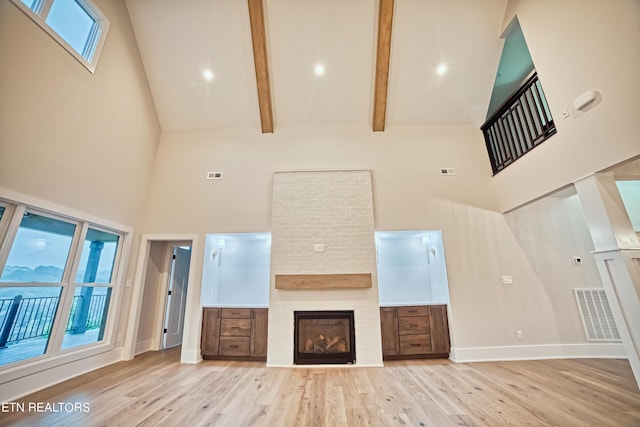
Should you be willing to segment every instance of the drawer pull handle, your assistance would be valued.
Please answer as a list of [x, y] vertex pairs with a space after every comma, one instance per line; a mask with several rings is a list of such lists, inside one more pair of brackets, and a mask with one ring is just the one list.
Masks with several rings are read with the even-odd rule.
[[240, 329], [240, 327], [236, 326], [231, 326], [230, 329]]
[[237, 348], [240, 346], [236, 345], [231, 345], [228, 347], [233, 348]]
[[411, 344], [412, 347], [419, 347], [422, 345], [418, 344]]
[[410, 325], [410, 327], [419, 327], [419, 325]]
[[417, 310], [408, 310], [409, 313], [417, 313]]

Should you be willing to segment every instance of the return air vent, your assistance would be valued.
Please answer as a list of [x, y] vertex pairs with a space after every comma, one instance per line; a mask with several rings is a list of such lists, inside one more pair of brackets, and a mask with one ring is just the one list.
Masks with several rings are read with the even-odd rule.
[[576, 288], [574, 291], [585, 331], [588, 341], [621, 341], [619, 333], [615, 323], [605, 291], [602, 289], [596, 289], [588, 288], [582, 289]]

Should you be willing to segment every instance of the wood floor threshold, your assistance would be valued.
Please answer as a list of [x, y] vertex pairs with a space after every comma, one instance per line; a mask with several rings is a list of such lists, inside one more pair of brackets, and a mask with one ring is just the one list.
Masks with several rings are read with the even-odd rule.
[[[128, 362], [122, 362], [91, 372], [25, 397], [12, 405], [58, 405], [59, 411], [0, 411], [0, 426], [278, 426], [492, 426], [561, 426], [640, 427], [640, 394], [627, 361], [618, 359], [574, 359], [471, 363], [456, 363], [441, 359], [423, 360], [385, 361], [385, 367], [313, 368], [267, 368], [265, 362], [209, 360], [196, 365], [180, 364], [180, 349], [176, 348], [165, 351], [145, 353]], [[79, 404], [79, 410], [67, 411], [58, 404]]]

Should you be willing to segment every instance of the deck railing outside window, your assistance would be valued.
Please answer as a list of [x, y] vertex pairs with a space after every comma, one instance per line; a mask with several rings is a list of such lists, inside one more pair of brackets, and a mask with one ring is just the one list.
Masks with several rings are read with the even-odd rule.
[[[0, 299], [0, 348], [4, 347], [9, 343], [16, 343], [23, 340], [47, 336], [51, 329], [58, 305], [59, 297], [37, 297], [23, 298], [19, 295], [14, 298], [6, 299]], [[92, 295], [89, 305], [86, 326], [87, 330], [101, 327], [103, 313], [107, 295]], [[83, 297], [77, 294], [73, 299], [70, 317], [65, 332], [73, 332], [73, 324], [74, 314]]]
[[509, 98], [502, 105], [487, 121], [481, 128], [485, 138], [486, 145], [494, 175], [537, 146], [557, 132], [544, 94], [536, 73], [534, 72], [525, 82], [520, 89]]

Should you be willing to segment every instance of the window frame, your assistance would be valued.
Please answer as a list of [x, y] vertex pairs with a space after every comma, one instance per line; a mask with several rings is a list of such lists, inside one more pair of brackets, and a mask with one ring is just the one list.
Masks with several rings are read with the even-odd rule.
[[[8, 363], [0, 366], [0, 378], [9, 380], [19, 377], [25, 369], [30, 371], [33, 365], [46, 368], [114, 349], [116, 344], [115, 335], [123, 290], [125, 259], [128, 253], [132, 231], [125, 227], [94, 219], [81, 219], [84, 215], [69, 215], [35, 207], [33, 203], [22, 203], [0, 198], [0, 204], [6, 208], [0, 223], [0, 271], [3, 271], [25, 212], [31, 213], [71, 223], [76, 225], [61, 281], [53, 283], [45, 282], [0, 282], [0, 288], [25, 287], [61, 287], [57, 310], [48, 338], [49, 342], [43, 354]], [[75, 283], [75, 279], [82, 253], [84, 241], [89, 228], [118, 235], [118, 242], [110, 282], [106, 284], [94, 284], [101, 287], [109, 287], [112, 291], [105, 322], [103, 339], [62, 349], [62, 345], [76, 287], [80, 287], [93, 284]], [[1, 236], [4, 228], [5, 234]]]
[[57, 0], [38, 0], [34, 10], [20, 0], [9, 0], [16, 6], [61, 46], [66, 50], [90, 72], [94, 74], [102, 52], [110, 27], [110, 22], [95, 4], [90, 0], [73, 0], [94, 20], [95, 24], [87, 40], [88, 46], [84, 50], [86, 53], [76, 51], [66, 40], [51, 27], [46, 22], [48, 16], [53, 4]]
[[[108, 343], [112, 342], [115, 319], [115, 309], [113, 309], [114, 304], [119, 293], [119, 286], [116, 286], [116, 281], [122, 259], [123, 246], [125, 235], [121, 232], [89, 222], [82, 222], [72, 267], [67, 285], [67, 294], [65, 297], [61, 320], [56, 334], [54, 344], [58, 354], [63, 354], [85, 348], [89, 348], [104, 343]], [[102, 340], [64, 348], [62, 347], [71, 310], [76, 289], [81, 288], [86, 286], [110, 288], [111, 292], [110, 302], [107, 308], [108, 312], [105, 322], [105, 333]], [[89, 229], [92, 229], [113, 234], [118, 236], [118, 244], [116, 250], [114, 262], [112, 269], [111, 279], [109, 283], [92, 283], [76, 282], [75, 278], [80, 267], [79, 263], [82, 256], [83, 246]]]

